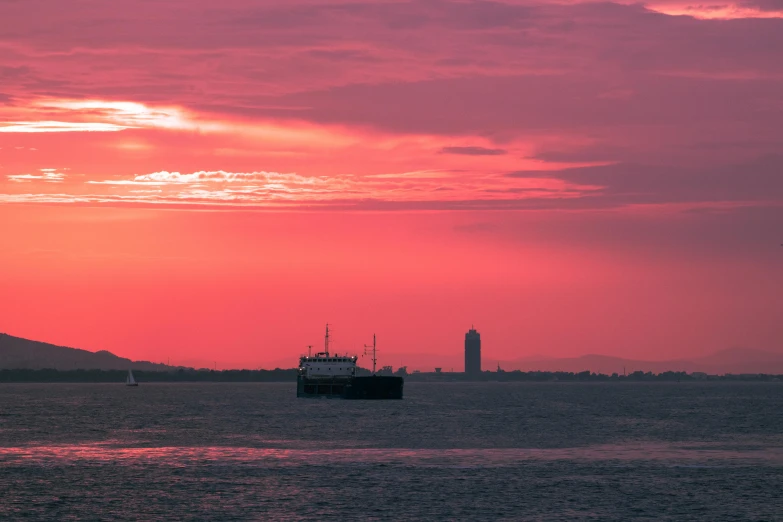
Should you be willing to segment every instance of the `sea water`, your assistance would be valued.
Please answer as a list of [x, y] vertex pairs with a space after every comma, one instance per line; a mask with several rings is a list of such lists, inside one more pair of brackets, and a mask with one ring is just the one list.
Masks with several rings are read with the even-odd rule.
[[783, 520], [783, 383], [423, 383], [407, 382], [403, 401], [353, 401], [295, 398], [295, 383], [233, 384], [142, 384], [137, 388], [103, 384], [0, 384], [0, 519], [269, 520], [664, 520]]

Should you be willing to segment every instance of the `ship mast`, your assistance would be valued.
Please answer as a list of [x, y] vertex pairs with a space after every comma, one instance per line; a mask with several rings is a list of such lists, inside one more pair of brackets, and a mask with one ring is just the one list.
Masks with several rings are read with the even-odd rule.
[[329, 356], [329, 325], [327, 322], [326, 326], [325, 341], [325, 353], [328, 358]]
[[[376, 336], [374, 333], [373, 338], [372, 352], [373, 370], [372, 372], [374, 376], [376, 372]], [[365, 354], [367, 354], [367, 349], [371, 347], [367, 345], [364, 345], [365, 350]]]

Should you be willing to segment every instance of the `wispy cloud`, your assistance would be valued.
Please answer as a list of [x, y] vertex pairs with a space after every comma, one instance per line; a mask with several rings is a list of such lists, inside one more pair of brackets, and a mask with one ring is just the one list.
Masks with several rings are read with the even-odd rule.
[[503, 149], [489, 148], [477, 146], [450, 146], [441, 148], [440, 153], [445, 154], [467, 155], [472, 156], [490, 156], [503, 155], [507, 153], [507, 151]]
[[54, 121], [16, 121], [14, 122], [0, 122], [0, 133], [37, 133], [70, 132], [115, 132], [131, 128], [125, 125], [119, 125], [110, 123], [94, 122], [76, 122]]
[[[304, 176], [296, 173], [283, 173], [266, 171], [238, 172], [218, 170], [186, 173], [161, 171], [124, 178], [104, 180], [89, 180], [82, 184], [68, 184], [69, 193], [53, 193], [0, 194], [0, 202], [63, 203], [125, 205], [189, 205], [229, 207], [273, 207], [282, 205], [293, 208], [315, 205], [322, 207], [354, 207], [372, 201], [377, 208], [406, 208], [414, 204], [419, 208], [461, 208], [459, 202], [475, 201], [467, 206], [472, 209], [477, 205], [492, 206], [496, 203], [540, 199], [567, 199], [585, 197], [596, 193], [601, 187], [549, 178], [510, 179], [501, 175], [488, 176], [483, 174], [452, 176], [447, 172], [416, 171], [375, 175]], [[33, 176], [19, 174], [12, 181], [62, 181], [63, 175], [52, 171]], [[102, 188], [97, 192], [85, 191], [83, 187]]]
[[134, 181], [139, 182], [186, 183], [211, 182], [261, 182], [266, 183], [272, 180], [286, 180], [297, 179], [297, 181], [307, 180], [309, 182], [313, 182], [316, 178], [304, 178], [291, 173], [285, 174], [274, 172], [259, 172], [241, 173], [221, 171], [202, 171], [186, 174], [175, 172], [160, 171], [154, 173], [135, 176]]
[[24, 107], [3, 111], [16, 116], [14, 121], [0, 121], [0, 132], [15, 133], [76, 132], [116, 132], [128, 129], [157, 128], [187, 130], [215, 130], [219, 125], [214, 122], [196, 122], [182, 110], [174, 107], [152, 107], [138, 102], [105, 100], [80, 100], [49, 98], [33, 99]]
[[22, 183], [25, 182], [41, 181], [51, 183], [59, 183], [63, 182], [66, 176], [65, 174], [57, 171], [57, 169], [40, 169], [41, 174], [25, 174], [7, 175], [7, 177], [10, 181]]
[[70, 113], [81, 116], [91, 116], [96, 118], [113, 122], [126, 128], [152, 127], [173, 128], [189, 128], [191, 124], [180, 109], [168, 107], [154, 108], [141, 103], [128, 101], [94, 100], [76, 100], [45, 99], [36, 101], [34, 105], [45, 111], [55, 110], [65, 113]]
[[350, 144], [354, 137], [344, 130], [334, 125], [315, 125], [305, 121], [245, 120], [208, 113], [199, 113], [179, 107], [153, 105], [130, 101], [104, 100], [80, 100], [51, 98], [31, 99], [26, 105], [0, 110], [0, 117], [10, 115], [5, 122], [0, 119], [0, 132], [13, 133], [90, 132], [117, 132], [127, 130], [159, 130], [229, 135], [244, 139], [261, 140], [269, 144], [302, 145], [327, 147]]
[[724, 20], [758, 18], [760, 19], [783, 18], [783, 4], [775, 4], [774, 0], [770, 2], [731, 2], [709, 3], [694, 3], [678, 1], [666, 2], [651, 2], [646, 6], [652, 10], [661, 13], [674, 16], [687, 16], [704, 20]]

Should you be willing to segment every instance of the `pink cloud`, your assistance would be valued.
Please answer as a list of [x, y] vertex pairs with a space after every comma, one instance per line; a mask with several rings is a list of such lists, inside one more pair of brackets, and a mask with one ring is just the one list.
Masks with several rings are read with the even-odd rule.
[[658, 0], [646, 4], [648, 8], [661, 13], [674, 16], [687, 16], [707, 20], [727, 20], [757, 18], [783, 18], [783, 5], [773, 0], [705, 3], [695, 3], [679, 0]]
[[[511, 201], [558, 200], [567, 208], [577, 200], [597, 202], [596, 186], [611, 205], [638, 204], [646, 198], [678, 205], [686, 195], [696, 206], [705, 198], [693, 188], [710, 181], [708, 173], [727, 165], [760, 165], [780, 148], [783, 72], [777, 49], [783, 48], [783, 32], [775, 1], [726, 4], [740, 18], [718, 22], [699, 16], [669, 16], [672, 9], [696, 9], [685, 2], [661, 0], [649, 3], [451, 2], [363, 2], [299, 1], [261, 4], [232, 0], [206, 10], [145, 1], [83, 2], [65, 9], [53, 2], [41, 1], [0, 5], [3, 33], [0, 146], [29, 134], [28, 148], [40, 149], [42, 160], [70, 166], [81, 176], [65, 183], [68, 193], [82, 198], [100, 187], [100, 199], [127, 198], [132, 185], [152, 181], [135, 177], [169, 172], [165, 185], [188, 185], [186, 176], [221, 172], [252, 176], [259, 171], [297, 173], [305, 179], [326, 179], [339, 190], [307, 193], [309, 199], [344, 194], [398, 204], [402, 202]], [[19, 154], [3, 152], [4, 174], [19, 176], [41, 168]], [[177, 198], [242, 202], [257, 188], [238, 194], [226, 191], [180, 194]], [[543, 171], [538, 178], [561, 186], [523, 186], [505, 173]], [[622, 165], [623, 174], [581, 181], [571, 178], [574, 167], [594, 167], [586, 177], [613, 171], [611, 165]], [[731, 190], [748, 192], [739, 171], [729, 171]], [[728, 191], [705, 190], [719, 201], [735, 200]], [[740, 15], [754, 11], [770, 18]], [[703, 12], [720, 10], [705, 3]], [[638, 195], [639, 186], [652, 194]]]

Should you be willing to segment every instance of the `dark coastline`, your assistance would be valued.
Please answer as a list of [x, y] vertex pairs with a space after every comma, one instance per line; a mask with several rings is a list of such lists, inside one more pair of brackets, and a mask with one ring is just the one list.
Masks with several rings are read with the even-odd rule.
[[[609, 375], [586, 372], [575, 373], [567, 372], [530, 372], [513, 371], [509, 372], [483, 372], [478, 378], [468, 378], [465, 374], [456, 372], [430, 373], [394, 374], [404, 377], [407, 382], [702, 382], [706, 381], [779, 382], [783, 381], [783, 375], [759, 374], [734, 374], [718, 375], [690, 374], [683, 372], [666, 372], [658, 374], [635, 372], [625, 376], [615, 374]], [[296, 382], [297, 369], [253, 370], [182, 370], [167, 372], [137, 370], [133, 372], [138, 382]], [[86, 370], [80, 369], [63, 371], [51, 369], [34, 370], [28, 369], [2, 369], [0, 373], [0, 383], [124, 383], [127, 372], [123, 370]]]
[[[226, 370], [222, 371], [206, 370], [180, 370], [172, 372], [163, 372], [134, 370], [134, 377], [139, 383], [152, 382], [295, 382], [297, 369], [287, 369], [285, 370]], [[128, 371], [120, 370], [75, 370], [61, 371], [50, 369], [37, 370], [23, 369], [5, 369], [0, 371], [0, 383], [124, 383]]]

